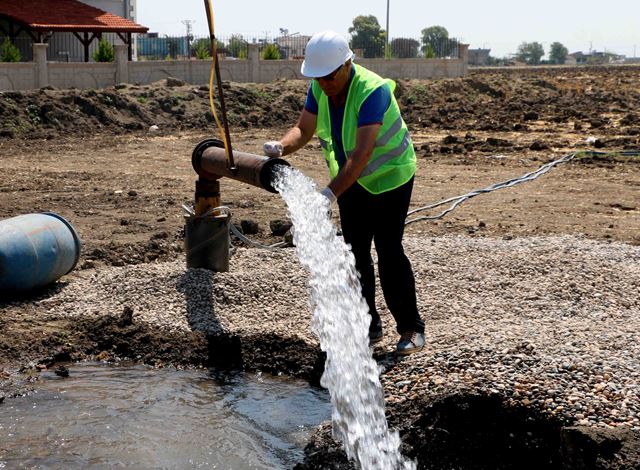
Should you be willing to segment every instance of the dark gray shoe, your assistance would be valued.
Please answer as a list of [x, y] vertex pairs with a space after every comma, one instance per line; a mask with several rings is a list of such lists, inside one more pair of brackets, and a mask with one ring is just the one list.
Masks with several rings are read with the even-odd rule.
[[409, 331], [402, 334], [400, 340], [397, 345], [396, 352], [399, 355], [408, 355], [422, 350], [425, 343], [425, 339], [423, 334], [418, 332]]

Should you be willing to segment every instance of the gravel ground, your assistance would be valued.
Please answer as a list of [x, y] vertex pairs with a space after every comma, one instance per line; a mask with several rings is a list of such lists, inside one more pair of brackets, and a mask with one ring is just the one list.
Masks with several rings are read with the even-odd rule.
[[[416, 275], [419, 305], [427, 324], [427, 345], [423, 351], [400, 361], [391, 354], [397, 340], [391, 315], [382, 307], [386, 338], [375, 352], [383, 370], [382, 379], [390, 410], [403, 401], [465, 390], [497, 395], [560, 419], [567, 424], [607, 427], [627, 426], [640, 431], [640, 247], [617, 243], [605, 243], [572, 236], [507, 239], [456, 236], [433, 238], [405, 238], [405, 245]], [[306, 274], [291, 249], [272, 251], [238, 248], [231, 260], [231, 272], [214, 274], [201, 270], [185, 271], [185, 261], [80, 271], [57, 294], [35, 303], [33, 308], [43, 316], [88, 318], [106, 314], [120, 315], [125, 307], [133, 309], [133, 322], [174, 331], [199, 331], [243, 337], [267, 334], [317, 346], [317, 340], [309, 330], [310, 317]]]

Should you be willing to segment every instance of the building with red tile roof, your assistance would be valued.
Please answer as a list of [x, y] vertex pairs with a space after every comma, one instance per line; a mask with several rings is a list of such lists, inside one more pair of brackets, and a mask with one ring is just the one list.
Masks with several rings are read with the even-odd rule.
[[146, 33], [148, 28], [130, 20], [83, 3], [77, 0], [0, 0], [0, 35], [12, 38], [27, 34], [34, 42], [48, 42], [52, 35], [58, 32], [72, 33], [84, 47], [84, 59], [88, 61], [90, 44], [96, 39], [101, 38], [104, 33], [115, 33], [129, 48], [129, 54], [130, 60], [132, 55], [132, 33]]

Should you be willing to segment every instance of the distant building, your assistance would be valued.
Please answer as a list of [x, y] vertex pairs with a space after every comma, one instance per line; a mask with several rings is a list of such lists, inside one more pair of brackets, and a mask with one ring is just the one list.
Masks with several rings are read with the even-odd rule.
[[137, 0], [79, 0], [83, 3], [113, 14], [130, 20], [136, 23], [137, 15]]
[[18, 1], [0, 0], [0, 39], [4, 36], [9, 37], [18, 48], [24, 61], [33, 60], [33, 43], [48, 43], [46, 51], [48, 61], [89, 61], [98, 46], [99, 39], [103, 38], [114, 44], [127, 45], [129, 58], [133, 59], [135, 55], [135, 41], [136, 33], [148, 32], [148, 28], [138, 24], [130, 18], [135, 18], [136, 0], [22, 0]]
[[483, 49], [468, 49], [468, 64], [470, 65], [479, 66], [488, 65], [490, 57], [490, 53], [491, 49]]
[[306, 46], [311, 37], [306, 35], [293, 34], [275, 38], [275, 43], [278, 44], [283, 59], [298, 59], [303, 58]]
[[[132, 21], [133, 22], [137, 22], [137, 0], [78, 0], [83, 3]], [[137, 35], [133, 35], [133, 55], [132, 59], [137, 61]], [[122, 44], [123, 42], [115, 35], [109, 35], [109, 39], [116, 44]]]
[[[72, 32], [58, 32], [50, 37], [48, 53], [49, 60], [75, 62], [83, 60], [83, 47], [74, 36]], [[137, 0], [77, 0], [82, 3], [126, 19], [136, 22], [137, 5], [136, 4]], [[102, 36], [113, 44], [125, 44], [117, 34], [110, 33], [106, 33]], [[132, 35], [132, 60], [137, 60], [137, 35]], [[97, 46], [97, 40], [92, 44], [91, 53]]]
[[609, 52], [602, 52], [594, 51], [589, 53], [585, 53], [578, 51], [568, 55], [566, 63], [572, 65], [575, 63], [575, 65], [602, 65], [616, 63], [623, 63], [625, 60], [625, 56]]
[[577, 58], [574, 55], [568, 54], [567, 55], [565, 58], [565, 60], [564, 65], [573, 66], [579, 65], [578, 64]]

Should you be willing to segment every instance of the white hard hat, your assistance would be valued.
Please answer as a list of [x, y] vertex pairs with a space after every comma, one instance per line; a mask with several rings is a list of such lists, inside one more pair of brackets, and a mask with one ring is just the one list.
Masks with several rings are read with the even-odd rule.
[[301, 74], [307, 77], [316, 78], [326, 76], [338, 68], [354, 55], [344, 37], [332, 31], [325, 31], [314, 34], [307, 44], [305, 51], [305, 58], [301, 67]]

